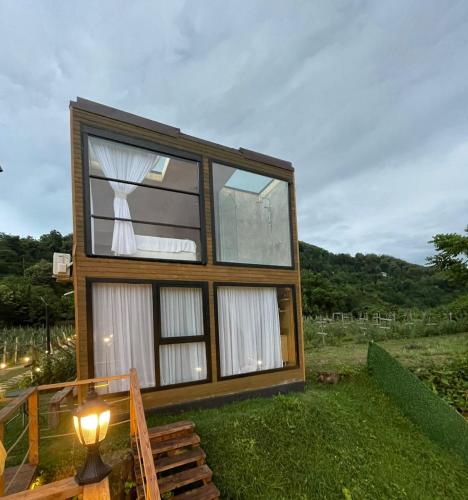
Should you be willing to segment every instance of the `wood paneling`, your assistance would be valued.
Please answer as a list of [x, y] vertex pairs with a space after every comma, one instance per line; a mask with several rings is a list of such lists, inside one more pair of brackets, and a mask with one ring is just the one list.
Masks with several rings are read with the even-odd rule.
[[[171, 136], [71, 107], [71, 141], [74, 239], [73, 276], [75, 295], [75, 319], [77, 339], [77, 361], [79, 378], [89, 377], [88, 362], [88, 333], [90, 329], [88, 322], [86, 281], [88, 277], [162, 280], [204, 281], [209, 283], [209, 308], [211, 352], [212, 383], [162, 390], [144, 394], [145, 405], [150, 406], [173, 403], [237, 392], [304, 380], [304, 364], [301, 313], [299, 260], [297, 236], [295, 189], [291, 190], [291, 214], [295, 270], [283, 269], [217, 265], [213, 263], [212, 227], [209, 166], [210, 159], [234, 163], [262, 174], [278, 176], [294, 184], [294, 171], [247, 158], [234, 149], [219, 147], [212, 143], [196, 140], [186, 135]], [[204, 217], [207, 257], [207, 264], [182, 264], [96, 257], [87, 257], [85, 247], [85, 234], [83, 176], [82, 162], [83, 150], [81, 131], [82, 125], [108, 130], [135, 138], [151, 141], [157, 144], [193, 153], [202, 156], [204, 208]], [[296, 296], [298, 343], [299, 351], [298, 368], [234, 379], [218, 381], [215, 331], [213, 282], [235, 282], [295, 285]]]

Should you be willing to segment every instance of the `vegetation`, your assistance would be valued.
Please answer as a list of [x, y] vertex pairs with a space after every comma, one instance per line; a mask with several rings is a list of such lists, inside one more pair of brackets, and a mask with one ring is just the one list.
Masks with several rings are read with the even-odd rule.
[[53, 324], [73, 319], [73, 299], [62, 295], [71, 290], [71, 286], [57, 283], [52, 277], [52, 256], [54, 252], [71, 253], [71, 235], [63, 236], [57, 231], [52, 231], [36, 239], [29, 237], [24, 238], [0, 233], [0, 327], [19, 325], [40, 325], [45, 323], [46, 310], [44, 300], [48, 305], [49, 322]]
[[[445, 275], [451, 282], [459, 283], [466, 286], [468, 283], [468, 235], [466, 236], [454, 233], [448, 234], [439, 234], [435, 235], [432, 241], [436, 250], [436, 255], [432, 257], [428, 258], [428, 262], [433, 265]], [[468, 226], [465, 230], [468, 234]]]
[[413, 309], [425, 310], [438, 307], [443, 308], [462, 295], [468, 293], [468, 288], [464, 285], [451, 283], [433, 268], [416, 265], [389, 256], [365, 255], [358, 253], [353, 257], [347, 254], [335, 254], [310, 244], [300, 242], [301, 281], [303, 298], [303, 311], [305, 315], [330, 315], [335, 312], [349, 312], [357, 316], [361, 313], [388, 312]]

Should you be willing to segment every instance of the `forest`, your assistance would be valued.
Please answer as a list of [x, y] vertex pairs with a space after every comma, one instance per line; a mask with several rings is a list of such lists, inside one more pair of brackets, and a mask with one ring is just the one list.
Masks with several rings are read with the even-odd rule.
[[[327, 315], [338, 311], [356, 314], [377, 312], [387, 313], [392, 311], [442, 309], [458, 314], [468, 312], [468, 292], [465, 286], [453, 284], [432, 267], [413, 264], [387, 255], [359, 254], [352, 256], [345, 254], [334, 254], [316, 246], [299, 242], [302, 282], [303, 308], [304, 315]], [[49, 320], [51, 324], [72, 322], [74, 313], [72, 296], [63, 296], [72, 286], [58, 283], [52, 278], [52, 256], [54, 252], [71, 253], [72, 235], [63, 235], [55, 229], [37, 238], [25, 237], [0, 233], [0, 327], [15, 326], [32, 326], [43, 325], [45, 320], [45, 301], [48, 305]]]

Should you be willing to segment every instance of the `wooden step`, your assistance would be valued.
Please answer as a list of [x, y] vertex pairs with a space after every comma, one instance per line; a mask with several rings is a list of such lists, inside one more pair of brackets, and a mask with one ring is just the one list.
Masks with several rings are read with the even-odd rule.
[[151, 442], [152, 451], [153, 455], [157, 455], [163, 453], [170, 452], [181, 448], [198, 446], [200, 442], [200, 437], [196, 434], [190, 434], [192, 435], [183, 436], [161, 441]]
[[172, 456], [164, 457], [155, 460], [155, 466], [156, 472], [160, 472], [165, 471], [169, 469], [178, 467], [195, 462], [198, 462], [199, 466], [203, 464], [206, 457], [205, 453], [200, 447], [195, 449], [186, 451]]
[[[205, 452], [200, 448], [195, 448], [197, 449], [190, 450], [170, 456], [157, 459], [155, 459], [155, 466], [156, 472], [162, 472], [185, 465], [191, 464], [195, 462], [199, 465], [203, 465], [206, 457]], [[139, 463], [135, 461], [135, 475], [138, 483], [141, 479], [141, 472]]]
[[200, 487], [174, 496], [175, 499], [186, 500], [215, 500], [219, 499], [220, 495], [219, 491], [213, 483], [209, 483]]
[[197, 467], [189, 469], [158, 479], [160, 494], [165, 493], [199, 481], [210, 481], [212, 476], [212, 470], [206, 465], [202, 465]]
[[149, 437], [151, 441], [165, 440], [174, 435], [178, 435], [189, 434], [193, 432], [195, 427], [194, 423], [190, 421], [181, 421], [175, 423], [149, 428], [148, 431]]

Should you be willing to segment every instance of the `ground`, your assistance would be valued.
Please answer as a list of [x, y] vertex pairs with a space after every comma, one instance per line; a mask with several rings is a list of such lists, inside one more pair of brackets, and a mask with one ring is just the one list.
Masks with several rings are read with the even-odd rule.
[[[365, 371], [366, 344], [350, 344], [345, 342], [338, 347], [307, 348], [308, 383], [305, 392], [270, 398], [248, 400], [215, 409], [195, 411], [172, 416], [148, 418], [148, 426], [184, 419], [194, 420], [207, 456], [207, 462], [214, 472], [214, 482], [222, 492], [222, 498], [243, 499], [428, 499], [464, 499], [468, 490], [468, 466], [461, 459], [432, 442], [414, 425], [404, 417], [390, 399], [384, 396]], [[467, 352], [468, 334], [383, 342], [383, 346], [408, 365], [441, 362], [458, 353]], [[73, 474], [73, 464], [81, 464], [83, 452], [73, 435], [41, 440], [41, 469], [48, 481]], [[102, 448], [107, 461], [125, 453], [128, 442], [128, 423], [111, 428]], [[331, 370], [351, 373], [346, 380], [336, 385], [319, 385], [315, 383], [315, 372]], [[64, 434], [72, 430], [65, 421], [60, 428], [48, 434]], [[407, 347], [416, 343], [419, 348]], [[43, 415], [42, 426], [47, 424]]]

